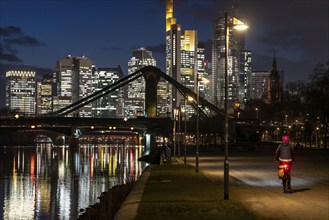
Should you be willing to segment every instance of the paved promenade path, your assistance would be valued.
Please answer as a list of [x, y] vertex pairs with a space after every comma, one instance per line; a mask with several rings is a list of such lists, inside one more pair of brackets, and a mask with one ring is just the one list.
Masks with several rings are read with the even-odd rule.
[[[297, 219], [306, 220], [329, 220], [329, 150], [322, 150], [308, 149], [296, 151], [296, 160], [293, 165], [292, 170], [292, 193], [288, 194], [283, 193], [281, 182], [277, 176], [277, 163], [274, 162], [273, 157], [275, 149], [265, 147], [251, 151], [234, 150], [229, 154], [230, 168], [230, 182], [229, 186], [230, 198], [241, 202], [246, 208], [260, 219], [289, 219], [293, 220]], [[221, 151], [215, 150], [200, 149], [200, 170], [217, 183], [221, 184], [223, 179], [223, 156]], [[189, 162], [193, 164], [194, 157], [188, 157]]]
[[200, 155], [199, 164], [199, 172], [195, 173], [195, 150], [192, 146], [188, 149], [187, 166], [182, 161], [182, 157], [176, 158], [179, 164], [165, 165], [150, 165], [143, 173], [140, 179], [135, 185], [115, 217], [115, 220], [126, 220], [130, 219], [141, 220], [147, 219], [166, 220], [220, 219], [245, 220], [251, 219], [296, 220], [329, 220], [329, 150], [301, 150], [296, 152], [296, 160], [293, 165], [292, 172], [292, 193], [284, 195], [281, 184], [277, 176], [277, 164], [274, 160], [275, 147], [264, 146], [250, 151], [240, 148], [230, 148], [229, 155], [230, 169], [229, 200], [224, 200], [223, 191], [223, 151], [219, 148], [201, 147], [199, 151]]

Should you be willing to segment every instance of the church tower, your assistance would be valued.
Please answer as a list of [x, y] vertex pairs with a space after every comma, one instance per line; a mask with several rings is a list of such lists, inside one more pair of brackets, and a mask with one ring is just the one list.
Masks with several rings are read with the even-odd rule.
[[282, 101], [283, 91], [283, 81], [277, 69], [277, 66], [275, 52], [274, 55], [272, 66], [272, 70], [269, 77], [268, 82], [268, 87], [267, 98], [269, 102], [269, 103], [273, 103]]

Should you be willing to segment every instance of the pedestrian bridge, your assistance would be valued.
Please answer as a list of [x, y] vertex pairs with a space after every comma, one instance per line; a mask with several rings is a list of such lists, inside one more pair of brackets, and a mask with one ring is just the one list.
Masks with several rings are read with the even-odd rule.
[[[78, 137], [82, 133], [94, 132], [98, 130], [113, 128], [124, 131], [135, 132], [142, 135], [146, 134], [163, 136], [172, 139], [173, 137], [173, 122], [171, 118], [163, 118], [157, 117], [157, 87], [160, 77], [164, 79], [178, 91], [184, 99], [193, 98], [188, 102], [194, 109], [198, 109], [200, 113], [200, 119], [215, 117], [219, 119], [217, 124], [218, 132], [223, 134], [223, 127], [224, 115], [223, 111], [212, 104], [192, 91], [178, 82], [174, 79], [161, 71], [160, 69], [153, 66], [146, 66], [133, 73], [128, 75], [92, 94], [55, 112], [37, 117], [0, 118], [0, 129], [1, 133], [0, 138], [0, 143], [6, 139], [6, 136], [10, 136], [15, 132], [25, 130], [33, 131], [42, 130], [52, 131], [72, 137]], [[82, 107], [126, 85], [140, 77], [145, 78], [145, 117], [139, 117], [127, 120], [114, 118], [97, 118], [71, 117], [69, 113], [73, 113]], [[196, 100], [199, 100], [199, 106], [198, 104]]]
[[161, 77], [163, 79], [173, 86], [173, 88], [179, 92], [185, 100], [189, 100], [189, 104], [193, 106], [193, 108], [198, 109], [199, 107], [200, 116], [203, 117], [209, 117], [219, 115], [224, 117], [224, 111], [218, 108], [214, 105], [203, 98], [199, 96], [199, 106], [197, 104], [197, 94], [174, 79], [161, 71], [160, 69], [153, 66], [147, 66], [140, 69], [135, 72], [124, 77], [120, 79], [116, 82], [107, 86], [102, 89], [63, 108], [55, 112], [50, 113], [49, 115], [61, 116], [65, 116], [94, 101], [120, 88], [141, 77], [145, 78], [145, 117], [150, 117], [152, 118], [157, 117], [157, 86]]
[[87, 118], [50, 116], [48, 117], [19, 117], [21, 118], [8, 117], [0, 119], [0, 145], [8, 145], [12, 143], [17, 143], [21, 145], [27, 142], [31, 144], [36, 139], [37, 135], [44, 135], [49, 137], [54, 141], [57, 137], [64, 136], [74, 138], [78, 138], [82, 135], [98, 135], [106, 132], [108, 135], [115, 134], [119, 132], [128, 136], [131, 135], [137, 136], [142, 135], [151, 134], [170, 137], [173, 129], [173, 121], [169, 118], [152, 118], [140, 117], [132, 119], [104, 118]]

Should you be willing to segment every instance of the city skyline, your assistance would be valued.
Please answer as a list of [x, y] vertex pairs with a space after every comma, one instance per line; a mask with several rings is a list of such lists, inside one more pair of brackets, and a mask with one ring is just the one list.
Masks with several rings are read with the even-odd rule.
[[[26, 65], [52, 69], [58, 60], [69, 54], [73, 56], [80, 56], [84, 55], [90, 59], [99, 67], [114, 67], [120, 64], [127, 75], [127, 64], [133, 50], [143, 47], [152, 52], [160, 68], [164, 71], [165, 67], [165, 0], [157, 1], [104, 1], [53, 1], [47, 2], [25, 1], [0, 1], [1, 65], [7, 64]], [[211, 60], [209, 43], [211, 39], [211, 23], [215, 17], [222, 15], [225, 10], [234, 15], [234, 13], [251, 27], [246, 34], [246, 49], [252, 51], [252, 70], [271, 70], [273, 55], [275, 50], [277, 61], [278, 69], [285, 71], [285, 81], [307, 80], [309, 74], [317, 63], [325, 63], [328, 59], [328, 1], [287, 1], [283, 2], [267, 1], [254, 1], [238, 2], [238, 11], [231, 9], [232, 1], [213, 1], [175, 0], [174, 5], [175, 16], [182, 26], [183, 30], [194, 29], [198, 30], [199, 39], [206, 43], [206, 57]], [[4, 74], [1, 70], [0, 81], [4, 81]]]

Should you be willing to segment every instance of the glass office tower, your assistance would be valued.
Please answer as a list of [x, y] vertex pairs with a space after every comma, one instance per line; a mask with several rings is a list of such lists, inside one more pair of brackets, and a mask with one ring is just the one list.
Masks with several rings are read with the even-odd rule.
[[21, 114], [28, 116], [35, 116], [36, 112], [36, 72], [32, 71], [7, 71], [6, 74], [6, 107], [10, 108], [11, 110], [15, 110]]

